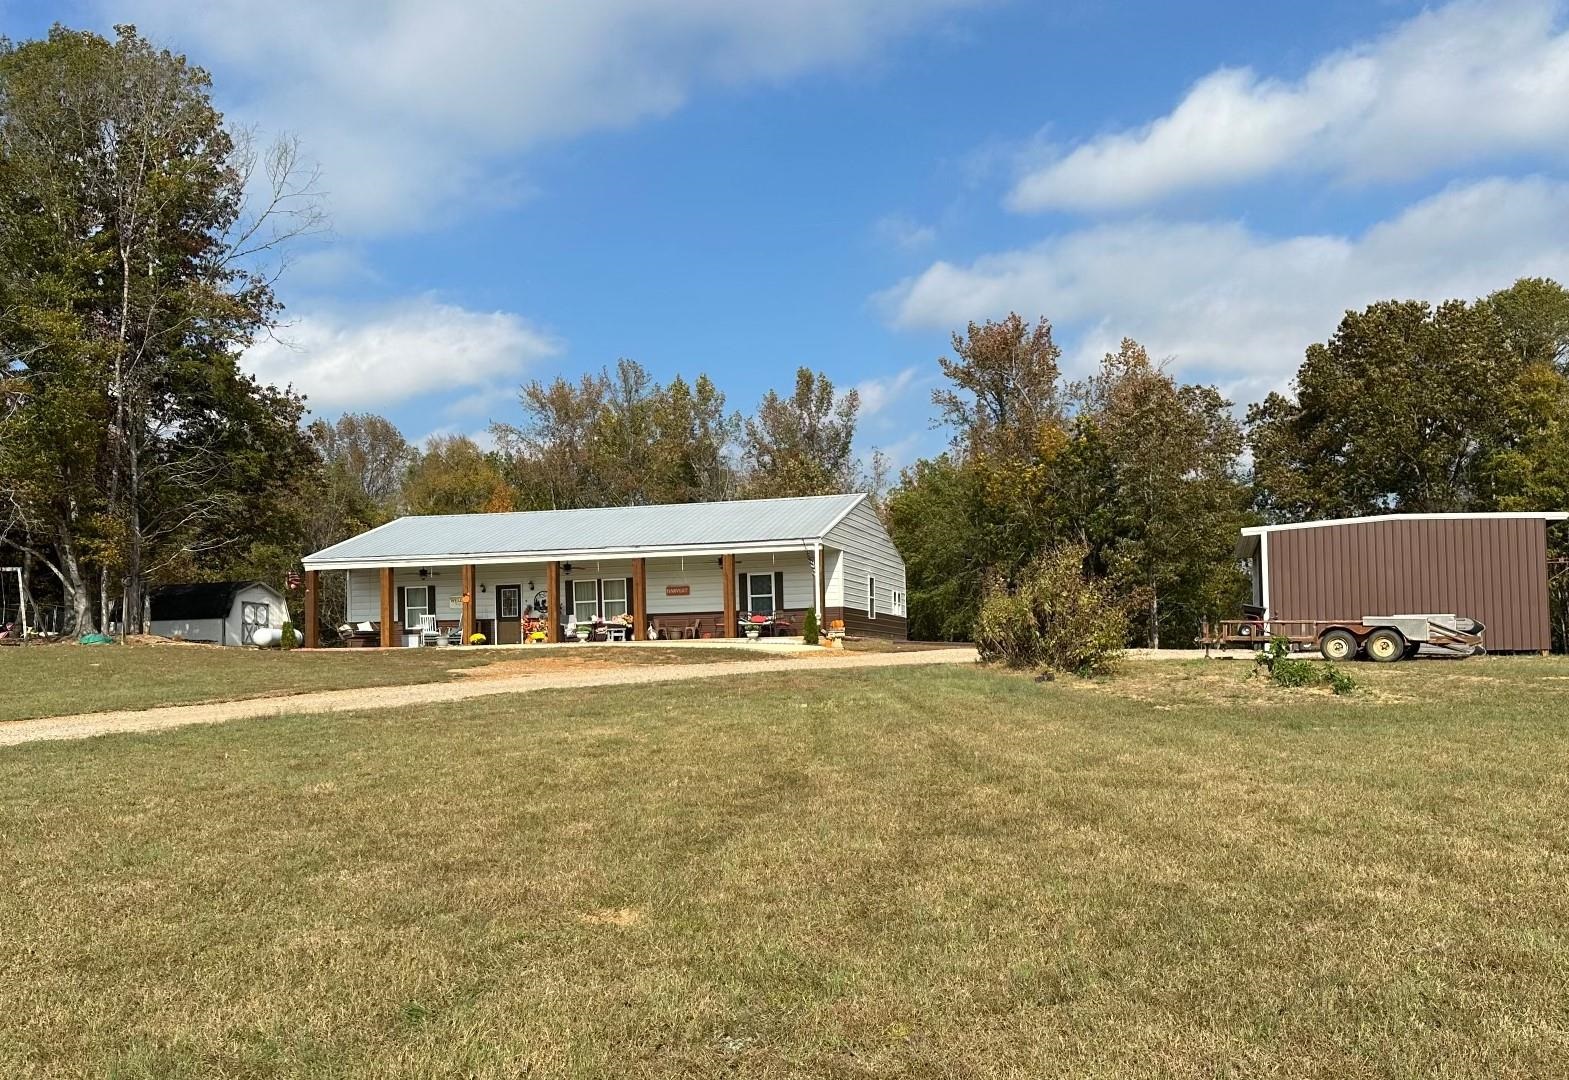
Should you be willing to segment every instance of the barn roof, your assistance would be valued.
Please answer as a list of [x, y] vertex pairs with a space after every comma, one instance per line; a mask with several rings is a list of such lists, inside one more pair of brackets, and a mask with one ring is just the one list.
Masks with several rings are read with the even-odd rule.
[[1551, 522], [1569, 519], [1569, 512], [1555, 511], [1532, 511], [1526, 512], [1430, 513], [1399, 513], [1285, 523], [1247, 527], [1240, 530], [1240, 538], [1236, 547], [1238, 557], [1249, 558], [1260, 544], [1258, 538], [1273, 532], [1398, 521], [1445, 520], [1492, 520], [1533, 519]]
[[260, 587], [275, 591], [264, 583], [252, 580], [165, 585], [153, 588], [150, 595], [151, 618], [155, 621], [183, 621], [203, 619], [226, 618], [232, 610], [235, 597], [241, 592], [252, 587]]
[[867, 496], [852, 494], [810, 497], [482, 514], [406, 516], [307, 556], [303, 563], [310, 569], [437, 563], [465, 560], [536, 559], [619, 554], [679, 553], [720, 548], [781, 546], [819, 540]]

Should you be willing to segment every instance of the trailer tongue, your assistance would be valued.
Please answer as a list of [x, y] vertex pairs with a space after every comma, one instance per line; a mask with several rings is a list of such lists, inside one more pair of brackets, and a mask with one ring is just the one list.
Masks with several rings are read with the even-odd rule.
[[1364, 616], [1357, 621], [1270, 620], [1257, 616], [1247, 619], [1222, 621], [1212, 626], [1206, 623], [1201, 643], [1207, 649], [1241, 647], [1259, 649], [1281, 637], [1297, 648], [1317, 648], [1327, 660], [1351, 660], [1361, 655], [1377, 662], [1391, 662], [1415, 657], [1425, 648], [1432, 654], [1465, 657], [1485, 653], [1482, 641], [1485, 626], [1475, 619], [1449, 614], [1404, 614], [1396, 615]]

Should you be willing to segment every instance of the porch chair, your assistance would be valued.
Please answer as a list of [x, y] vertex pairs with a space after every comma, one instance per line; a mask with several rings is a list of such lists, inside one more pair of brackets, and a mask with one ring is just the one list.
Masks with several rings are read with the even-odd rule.
[[433, 613], [420, 616], [419, 630], [421, 646], [429, 647], [441, 645], [441, 635], [437, 625], [437, 616]]

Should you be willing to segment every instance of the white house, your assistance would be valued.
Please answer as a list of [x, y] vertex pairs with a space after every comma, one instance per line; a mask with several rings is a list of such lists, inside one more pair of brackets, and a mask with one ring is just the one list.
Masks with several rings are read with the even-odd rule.
[[799, 630], [806, 612], [815, 609], [824, 628], [839, 619], [854, 636], [906, 637], [905, 566], [865, 494], [513, 513], [403, 517], [306, 557], [307, 647], [315, 645], [314, 606], [321, 572], [345, 574], [349, 622], [377, 624], [382, 646], [416, 644], [431, 615], [440, 630], [503, 644], [520, 642], [526, 620], [538, 617], [549, 640], [561, 640], [566, 624], [625, 618], [634, 639], [645, 635], [739, 637], [749, 616], [778, 620]]
[[252, 636], [256, 629], [263, 627], [279, 628], [289, 618], [285, 598], [277, 589], [257, 580], [168, 585], [154, 588], [149, 597], [151, 620], [149, 631], [155, 635], [189, 641], [238, 646], [252, 644]]

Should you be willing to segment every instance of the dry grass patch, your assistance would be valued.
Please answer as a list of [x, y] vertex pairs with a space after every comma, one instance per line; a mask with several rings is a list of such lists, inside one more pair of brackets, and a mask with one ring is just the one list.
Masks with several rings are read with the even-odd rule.
[[[540, 705], [490, 699], [389, 713], [282, 719], [0, 751], [1, 1075], [21, 1077], [634, 1077], [1551, 1076], [1569, 1073], [1569, 824], [1562, 747], [1564, 662], [1487, 660], [1471, 670], [1501, 682], [1431, 689], [1436, 665], [1397, 665], [1369, 675], [1399, 706], [1301, 694], [1267, 710], [1243, 700], [1163, 712], [1160, 702], [964, 669], [768, 674], [715, 683], [554, 692]], [[1178, 697], [1212, 692], [1171, 664]]]

